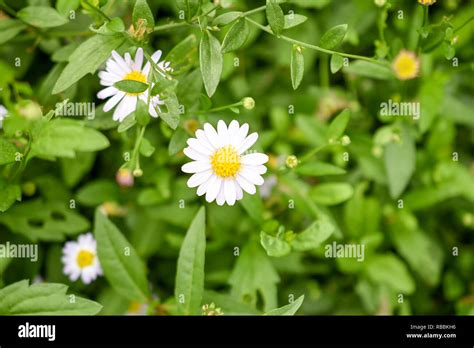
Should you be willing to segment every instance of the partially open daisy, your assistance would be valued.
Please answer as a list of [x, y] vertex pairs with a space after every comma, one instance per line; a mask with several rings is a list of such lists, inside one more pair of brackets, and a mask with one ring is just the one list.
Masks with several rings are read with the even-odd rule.
[[[112, 51], [112, 55], [106, 63], [106, 70], [99, 72], [101, 86], [107, 86], [96, 95], [100, 99], [111, 98], [104, 104], [104, 111], [106, 112], [116, 107], [112, 118], [121, 122], [130, 114], [135, 111], [138, 99], [142, 100], [148, 104], [148, 94], [153, 85], [142, 93], [127, 93], [116, 88], [114, 84], [123, 80], [130, 80], [145, 83], [149, 83], [148, 78], [151, 66], [149, 61], [143, 67], [143, 60], [144, 56], [142, 48], [138, 48], [134, 60], [133, 60], [128, 52], [122, 57], [116, 51]], [[152, 117], [159, 117], [155, 109], [164, 104], [160, 99], [158, 94], [151, 98], [149, 108], [149, 112]], [[171, 70], [169, 62], [162, 61], [158, 63], [162, 53], [159, 49], [151, 57], [153, 61], [163, 70], [167, 71]]]
[[93, 237], [92, 233], [88, 233], [79, 236], [77, 241], [70, 241], [65, 243], [63, 250], [62, 263], [63, 261], [64, 266], [63, 270], [64, 274], [68, 275], [71, 281], [76, 281], [80, 276], [84, 284], [89, 284], [99, 276], [103, 274], [102, 269], [97, 254], [97, 248], [95, 239]]
[[415, 53], [405, 50], [401, 50], [400, 52], [394, 60], [392, 66], [394, 72], [398, 79], [403, 80], [407, 80], [412, 79], [418, 76], [420, 63]]
[[256, 185], [261, 185], [265, 182], [261, 175], [265, 173], [267, 169], [263, 164], [268, 161], [268, 156], [261, 153], [243, 154], [257, 141], [258, 133], [253, 133], [247, 136], [249, 129], [249, 125], [245, 123], [241, 127], [235, 119], [227, 126], [224, 121], [220, 120], [217, 126], [217, 131], [208, 122], [204, 126], [204, 130], [198, 129], [195, 134], [196, 138], [188, 139], [187, 143], [189, 146], [184, 149], [184, 154], [194, 160], [182, 166], [183, 173], [193, 173], [186, 184], [191, 188], [198, 187], [197, 192], [199, 196], [205, 195], [206, 201], [211, 202], [215, 200], [219, 206], [225, 203], [232, 206], [243, 197], [243, 190], [252, 195], [256, 193]]

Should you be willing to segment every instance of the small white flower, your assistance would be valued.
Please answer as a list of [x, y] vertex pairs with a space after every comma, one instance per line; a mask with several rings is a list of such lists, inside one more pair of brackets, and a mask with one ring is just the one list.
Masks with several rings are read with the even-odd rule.
[[[144, 56], [142, 48], [138, 48], [136, 53], [134, 61], [128, 52], [122, 57], [116, 51], [112, 51], [112, 55], [106, 63], [106, 70], [99, 72], [100, 84], [107, 87], [100, 91], [96, 96], [100, 99], [110, 98], [105, 104], [103, 109], [106, 113], [116, 106], [113, 116], [113, 119], [121, 122], [130, 114], [135, 111], [138, 99], [148, 103], [148, 94], [154, 84], [151, 85], [148, 89], [141, 93], [126, 93], [113, 86], [115, 83], [123, 80], [131, 80], [144, 83], [148, 83], [148, 76], [150, 72], [151, 65], [148, 61], [143, 67], [143, 60]], [[149, 112], [152, 117], [158, 117], [156, 108], [161, 111], [159, 107], [165, 103], [160, 99], [158, 94], [150, 98]], [[159, 49], [151, 57], [153, 61], [163, 70], [168, 71], [172, 70], [169, 62], [162, 61], [158, 63], [162, 53]]]
[[79, 236], [77, 241], [72, 241], [66, 242], [63, 248], [63, 252], [62, 261], [64, 265], [63, 272], [68, 275], [71, 281], [75, 281], [80, 277], [85, 284], [89, 284], [99, 276], [103, 274], [102, 269], [97, 254], [97, 248], [95, 239], [93, 237], [92, 233], [88, 233]]
[[0, 104], [0, 129], [2, 129], [3, 124], [3, 120], [7, 117], [8, 111], [4, 106]]
[[261, 175], [268, 170], [263, 164], [268, 161], [268, 156], [261, 153], [254, 153], [243, 155], [256, 141], [258, 137], [258, 133], [253, 133], [247, 136], [249, 128], [247, 122], [241, 126], [235, 119], [227, 126], [224, 121], [220, 120], [217, 126], [217, 131], [207, 122], [204, 126], [204, 130], [198, 129], [195, 134], [196, 138], [187, 139], [188, 147], [184, 149], [184, 154], [194, 161], [181, 166], [184, 173], [194, 173], [187, 182], [188, 188], [198, 187], [197, 192], [199, 196], [206, 195], [206, 201], [211, 202], [215, 200], [219, 206], [225, 203], [232, 206], [243, 197], [243, 191], [252, 194], [256, 193], [256, 185], [261, 185], [265, 182]]

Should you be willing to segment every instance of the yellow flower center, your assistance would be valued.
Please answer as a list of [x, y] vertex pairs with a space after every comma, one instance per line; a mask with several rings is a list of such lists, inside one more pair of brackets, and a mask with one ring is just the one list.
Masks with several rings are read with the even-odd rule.
[[418, 74], [419, 67], [419, 63], [417, 58], [414, 54], [410, 52], [402, 51], [396, 58], [393, 64], [393, 69], [399, 79], [404, 80], [415, 78]]
[[[137, 70], [134, 70], [125, 75], [126, 76], [122, 79], [125, 80], [130, 80], [145, 83], [147, 83], [147, 78], [142, 72]], [[142, 94], [140, 93], [126, 93], [131, 96], [136, 96]]]
[[82, 250], [78, 253], [77, 258], [77, 263], [78, 265], [81, 269], [89, 266], [92, 265], [93, 262], [95, 257], [95, 254], [89, 251], [85, 250]]
[[217, 150], [211, 157], [211, 162], [212, 168], [215, 174], [219, 176], [224, 178], [231, 177], [235, 176], [239, 170], [241, 165], [240, 160], [240, 156], [235, 148], [231, 145], [227, 145]]

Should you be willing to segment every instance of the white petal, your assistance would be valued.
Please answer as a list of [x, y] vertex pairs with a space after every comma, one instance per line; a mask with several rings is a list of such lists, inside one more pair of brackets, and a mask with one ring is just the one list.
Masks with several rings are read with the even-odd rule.
[[112, 55], [115, 61], [123, 71], [127, 73], [131, 71], [130, 67], [129, 67], [121, 56], [114, 50], [112, 51]]
[[120, 67], [113, 59], [109, 59], [106, 64], [106, 69], [107, 71], [116, 75], [123, 78], [126, 74], [126, 71], [123, 71]]
[[214, 147], [210, 142], [206, 136], [205, 132], [203, 130], [199, 129], [200, 130], [197, 130], [195, 134], [200, 143], [208, 149], [209, 149], [210, 152], [214, 152], [217, 148]]
[[232, 120], [228, 128], [229, 140], [229, 144], [234, 144], [234, 140], [238, 135], [239, 129], [239, 125], [238, 121], [234, 120]]
[[210, 156], [212, 153], [208, 148], [203, 145], [200, 141], [195, 138], [191, 138], [187, 140], [187, 144], [193, 149], [203, 154], [203, 155]]
[[122, 100], [126, 93], [122, 91], [118, 91], [117, 95], [116, 93], [111, 99], [109, 99], [105, 104], [103, 109], [105, 113], [106, 112], [110, 111], [112, 108], [116, 106], [118, 102]]
[[143, 74], [148, 77], [148, 74], [149, 76], [151, 66], [150, 62], [147, 62], [144, 67], [142, 71]]
[[119, 76], [113, 73], [105, 71], [100, 71], [98, 74], [98, 75], [101, 80], [110, 81], [114, 83], [121, 80], [122, 79], [121, 76]]
[[228, 179], [223, 181], [224, 185], [224, 188], [225, 198], [228, 205], [232, 206], [235, 204], [236, 198], [236, 192], [234, 184], [234, 182], [232, 179]]
[[216, 201], [217, 205], [221, 206], [224, 205], [224, 204], [226, 200], [224, 189], [224, 185], [221, 185], [221, 187], [218, 194], [216, 198]]
[[238, 131], [234, 136], [232, 140], [232, 145], [237, 148], [239, 147], [244, 140], [247, 135], [249, 129], [249, 125], [246, 123], [240, 127]]
[[216, 149], [221, 147], [221, 145], [218, 134], [212, 125], [208, 123], [204, 124], [204, 129], [206, 136], [209, 141], [213, 146]]
[[161, 57], [162, 53], [162, 52], [163, 51], [159, 50], [154, 53], [153, 54], [151, 57], [154, 63], [157, 63]]
[[136, 52], [135, 56], [135, 60], [133, 64], [133, 69], [141, 71], [142, 66], [143, 62], [143, 58], [144, 54], [143, 53], [143, 49], [140, 47], [139, 47]]
[[241, 162], [242, 164], [258, 166], [268, 162], [269, 157], [265, 154], [259, 153], [251, 153], [253, 154], [248, 154], [241, 157]]
[[264, 179], [258, 174], [255, 172], [251, 170], [250, 170], [248, 166], [245, 166], [240, 170], [238, 175], [242, 176], [244, 178], [251, 183], [255, 185], [261, 185], [264, 183]]
[[113, 115], [113, 119], [117, 121], [122, 122], [129, 114], [135, 110], [137, 97], [132, 98], [127, 96], [125, 96], [119, 104], [115, 110]]
[[220, 144], [223, 146], [228, 144], [230, 143], [229, 139], [229, 135], [227, 127], [224, 121], [222, 120], [220, 120], [218, 121], [217, 130], [220, 141]]
[[208, 188], [217, 178], [213, 173], [210, 178], [198, 187], [197, 191], [197, 195], [200, 196], [201, 196], [206, 193]]
[[193, 160], [198, 161], [210, 161], [209, 156], [207, 156], [196, 150], [190, 147], [186, 147], [183, 151], [185, 155]]
[[241, 143], [238, 149], [239, 154], [241, 154], [246, 151], [252, 146], [254, 145], [258, 138], [258, 134], [255, 132], [251, 134], [243, 141], [245, 142]]
[[243, 197], [243, 191], [239, 184], [236, 182], [234, 182], [234, 184], [236, 191], [236, 199], [237, 201], [242, 199]]
[[207, 171], [201, 172], [193, 174], [188, 180], [187, 182], [187, 186], [191, 188], [197, 187], [201, 185], [206, 181], [210, 179], [212, 173], [211, 169]]
[[267, 172], [267, 168], [263, 165], [260, 165], [256, 166], [248, 166], [251, 168], [248, 168], [256, 173], [261, 175], [266, 173]]
[[256, 193], [256, 189], [254, 185], [248, 181], [243, 177], [238, 174], [237, 173], [236, 180], [237, 182], [241, 188], [245, 191], [250, 194], [254, 194]]
[[207, 202], [209, 202], [209, 203], [215, 200], [218, 194], [222, 184], [222, 179], [216, 176], [214, 176], [212, 177], [216, 179], [211, 183], [210, 183], [205, 196]]
[[133, 61], [132, 61], [130, 53], [126, 52], [124, 56], [125, 57], [125, 61], [128, 66], [133, 66]]
[[119, 91], [118, 89], [112, 86], [101, 90], [101, 91], [98, 92], [97, 97], [100, 99], [105, 99], [114, 95]]
[[195, 161], [184, 164], [181, 168], [183, 172], [188, 173], [196, 173], [206, 171], [210, 169], [211, 169], [211, 165], [208, 161], [207, 163], [202, 161]]

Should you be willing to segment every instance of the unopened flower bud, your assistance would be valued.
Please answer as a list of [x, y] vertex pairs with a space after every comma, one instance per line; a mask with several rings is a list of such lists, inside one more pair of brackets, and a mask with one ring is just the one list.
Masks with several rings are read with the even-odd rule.
[[344, 146], [348, 146], [351, 142], [351, 140], [349, 136], [345, 135], [341, 138], [341, 144]]
[[132, 174], [130, 170], [126, 168], [122, 168], [117, 171], [116, 176], [116, 181], [119, 186], [124, 188], [128, 187], [132, 187], [134, 183], [134, 179]]
[[143, 175], [143, 171], [139, 168], [135, 169], [133, 172], [133, 176], [136, 177], [141, 177]]
[[253, 98], [249, 97], [247, 97], [243, 99], [243, 104], [244, 108], [248, 110], [252, 110], [255, 106], [255, 102]]
[[287, 167], [292, 169], [296, 167], [298, 164], [298, 160], [296, 156], [292, 155], [291, 155], [286, 158], [286, 162], [285, 162]]

